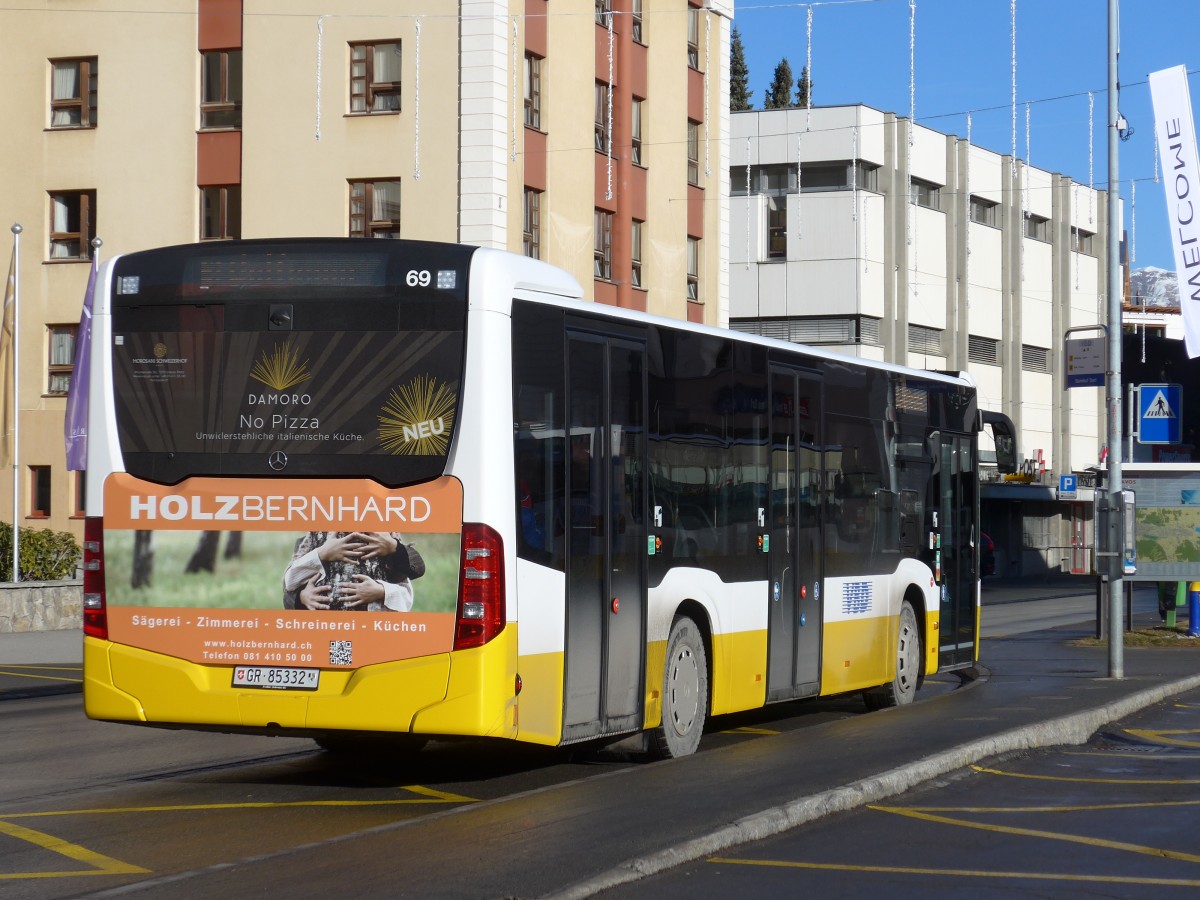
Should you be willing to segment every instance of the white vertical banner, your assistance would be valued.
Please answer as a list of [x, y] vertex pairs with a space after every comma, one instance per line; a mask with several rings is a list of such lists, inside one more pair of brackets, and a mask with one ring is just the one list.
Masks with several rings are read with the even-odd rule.
[[1149, 77], [1154, 110], [1156, 135], [1163, 161], [1163, 183], [1172, 239], [1174, 260], [1188, 355], [1192, 358], [1200, 356], [1200, 166], [1198, 162], [1196, 138], [1186, 67], [1182, 65], [1151, 73]]

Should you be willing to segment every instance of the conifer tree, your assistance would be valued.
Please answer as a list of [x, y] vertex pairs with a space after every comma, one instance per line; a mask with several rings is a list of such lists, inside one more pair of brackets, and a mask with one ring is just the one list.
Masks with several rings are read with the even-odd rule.
[[792, 107], [792, 91], [793, 77], [791, 68], [786, 58], [783, 58], [775, 69], [773, 78], [770, 86], [767, 90], [764, 102], [764, 109], [780, 109]]
[[801, 108], [806, 108], [811, 105], [811, 100], [813, 85], [809, 76], [808, 67], [804, 65], [800, 76], [797, 80], [797, 88], [796, 105]]
[[749, 110], [753, 108], [749, 86], [749, 73], [745, 59], [744, 48], [739, 29], [735, 26], [732, 31], [731, 46], [730, 75], [730, 111], [738, 111]]

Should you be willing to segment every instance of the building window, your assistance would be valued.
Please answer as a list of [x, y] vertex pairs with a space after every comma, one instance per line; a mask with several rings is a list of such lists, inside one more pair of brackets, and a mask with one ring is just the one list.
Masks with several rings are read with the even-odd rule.
[[1026, 237], [1045, 242], [1049, 241], [1049, 219], [1045, 217], [1029, 213], [1026, 214], [1024, 233]]
[[72, 517], [77, 518], [83, 518], [86, 514], [86, 471], [73, 471], [73, 478]]
[[643, 100], [634, 98], [631, 105], [631, 150], [632, 162], [639, 165], [644, 165], [643, 156], [642, 124], [643, 120]]
[[401, 107], [401, 43], [397, 41], [353, 43], [350, 46], [350, 112], [359, 114], [388, 113], [400, 112]]
[[941, 329], [917, 325], [909, 324], [907, 331], [907, 347], [909, 352], [916, 353], [942, 355], [942, 341], [943, 333]]
[[1050, 373], [1050, 351], [1046, 348], [1037, 347], [1032, 345], [1022, 345], [1022, 369], [1030, 372], [1046, 374]]
[[699, 273], [700, 239], [688, 236], [687, 241], [687, 298], [692, 301], [699, 301]]
[[612, 241], [612, 225], [613, 217], [611, 213], [597, 209], [594, 213], [594, 277], [599, 280], [612, 281], [611, 257]]
[[[802, 164], [799, 181], [800, 191], [805, 193], [855, 189], [878, 192], [878, 174], [879, 166], [860, 161], [855, 164], [847, 162], [823, 162]], [[769, 165], [751, 166], [748, 193], [779, 194], [797, 191], [797, 174], [795, 165], [773, 164]], [[732, 195], [743, 196], [747, 195], [747, 174], [745, 165], [730, 169], [730, 189]]]
[[880, 345], [879, 320], [869, 317], [796, 317], [785, 319], [746, 319], [730, 321], [730, 328], [740, 332], [760, 335], [786, 341], [811, 345], [819, 344], [848, 345]]
[[600, 82], [596, 82], [595, 87], [595, 149], [600, 152], [608, 152], [608, 114], [609, 86]]
[[96, 213], [96, 191], [50, 192], [51, 215], [49, 256], [51, 260], [74, 259], [90, 259], [93, 252], [91, 240], [95, 233]]
[[940, 209], [940, 186], [914, 177], [911, 181], [911, 202], [916, 205], [927, 208], [936, 210]]
[[687, 25], [688, 33], [687, 54], [689, 67], [693, 69], [699, 69], [699, 32], [700, 12], [697, 8], [689, 6], [687, 13]]
[[1073, 229], [1072, 240], [1072, 249], [1076, 252], [1092, 255], [1093, 250], [1093, 242], [1094, 234], [1082, 229], [1077, 228]]
[[976, 196], [970, 196], [970, 219], [974, 222], [992, 227], [997, 227], [998, 209], [999, 204]]
[[524, 74], [524, 125], [540, 130], [541, 64], [541, 58], [527, 53], [525, 57]]
[[525, 187], [524, 194], [523, 221], [524, 253], [528, 258], [541, 259], [540, 238], [540, 212], [542, 192]]
[[51, 466], [29, 466], [30, 480], [30, 517], [37, 518], [48, 518], [51, 514]]
[[242, 85], [242, 50], [221, 50], [202, 52], [202, 63], [201, 129], [232, 129], [241, 127]]
[[350, 181], [349, 237], [400, 239], [400, 182], [396, 180], [379, 180], [375, 181]]
[[201, 188], [201, 223], [200, 240], [233, 239], [240, 238], [240, 221], [241, 217], [240, 194], [240, 184], [231, 186], [214, 186]]
[[51, 82], [51, 128], [95, 128], [98, 122], [97, 98], [98, 94], [98, 57], [51, 60], [52, 75]]
[[644, 44], [643, 5], [642, 0], [631, 0], [630, 8], [631, 34], [633, 41]]
[[999, 340], [973, 335], [968, 335], [968, 361], [996, 366], [1000, 364], [1000, 344]]
[[785, 258], [787, 254], [787, 202], [786, 195], [768, 196], [767, 202], [768, 208], [768, 258]]
[[699, 123], [689, 120], [687, 128], [688, 184], [699, 185]]
[[631, 231], [631, 283], [633, 287], [639, 288], [643, 287], [642, 268], [642, 246], [643, 222], [633, 219]]
[[73, 369], [77, 324], [47, 325], [49, 342], [47, 393], [53, 395], [65, 395], [69, 389]]
[[612, 8], [612, 4], [611, 0], [595, 0], [595, 18], [596, 24], [607, 27]]

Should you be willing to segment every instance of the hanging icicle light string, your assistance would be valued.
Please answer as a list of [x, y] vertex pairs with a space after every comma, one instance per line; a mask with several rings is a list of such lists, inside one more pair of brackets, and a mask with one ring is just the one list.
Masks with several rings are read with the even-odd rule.
[[413, 102], [414, 112], [414, 180], [420, 181], [421, 177], [420, 158], [420, 83], [421, 61], [421, 17], [415, 19], [414, 78], [414, 98]]
[[613, 169], [612, 146], [613, 116], [614, 53], [613, 11], [609, 10], [606, 15], [607, 21], [608, 55], [608, 69], [606, 131], [606, 201], [611, 201], [613, 197]]
[[710, 118], [709, 104], [710, 90], [709, 73], [711, 69], [710, 46], [711, 16], [706, 16], [704, 88], [703, 90], [704, 100], [705, 159], [705, 172], [707, 177], [711, 177], [712, 171], [710, 157]]
[[[524, 74], [518, 58], [518, 16], [512, 16], [512, 109], [510, 119], [511, 142], [510, 161], [516, 161], [517, 155], [517, 122], [523, 118], [523, 109], [518, 111], [518, 82]], [[518, 76], [519, 71], [522, 75]]]
[[316, 100], [316, 111], [315, 138], [318, 143], [321, 139], [321, 113], [323, 40], [324, 20], [329, 16], [323, 15], [317, 18], [316, 27], [316, 82], [315, 86]]
[[811, 119], [813, 74], [812, 53], [813, 5], [809, 5], [807, 9], [807, 46], [806, 69], [807, 82], [806, 89], [806, 108], [807, 112], [806, 123], [806, 129], [811, 131]]

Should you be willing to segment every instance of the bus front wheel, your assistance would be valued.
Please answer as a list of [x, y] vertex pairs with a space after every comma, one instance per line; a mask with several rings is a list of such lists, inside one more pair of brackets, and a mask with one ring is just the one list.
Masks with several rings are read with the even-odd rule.
[[651, 748], [659, 758], [677, 758], [694, 753], [699, 745], [706, 718], [708, 702], [708, 676], [705, 646], [701, 632], [692, 619], [683, 616], [674, 622], [668, 639], [662, 698], [662, 724], [652, 734]]
[[919, 684], [922, 657], [920, 635], [916, 616], [911, 604], [905, 600], [901, 607], [898, 624], [894, 678], [888, 684], [864, 692], [863, 696], [868, 709], [873, 710], [909, 704], [913, 702]]

